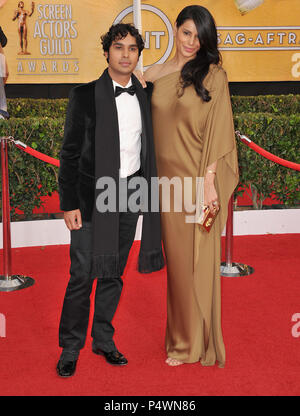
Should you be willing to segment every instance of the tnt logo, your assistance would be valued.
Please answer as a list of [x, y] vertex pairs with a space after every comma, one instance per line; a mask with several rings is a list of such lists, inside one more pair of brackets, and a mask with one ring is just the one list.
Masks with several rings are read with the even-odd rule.
[[5, 315], [0, 313], [0, 338], [5, 338], [6, 336], [6, 320]]
[[293, 325], [292, 330], [292, 336], [296, 338], [300, 337], [300, 313], [294, 313], [292, 317], [292, 322], [296, 322], [297, 323]]
[[[144, 30], [142, 34], [145, 42], [145, 52], [144, 57], [145, 61], [144, 70], [146, 70], [148, 66], [155, 64], [163, 64], [168, 58], [172, 51], [174, 42], [172, 24], [166, 15], [159, 9], [151, 5], [143, 4], [141, 6]], [[128, 23], [133, 22], [133, 7], [131, 6], [123, 10], [119, 14], [115, 19], [113, 24], [121, 23], [119, 22]], [[149, 17], [151, 14], [151, 27], [147, 24]]]

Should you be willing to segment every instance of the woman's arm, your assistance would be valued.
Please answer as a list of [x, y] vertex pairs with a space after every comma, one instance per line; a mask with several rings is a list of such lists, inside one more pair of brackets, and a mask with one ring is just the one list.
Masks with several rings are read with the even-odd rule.
[[212, 212], [214, 210], [214, 206], [219, 204], [218, 197], [215, 187], [214, 182], [216, 174], [217, 166], [217, 161], [207, 167], [204, 179], [204, 205], [210, 206], [209, 207]]
[[158, 65], [153, 65], [153, 66], [149, 68], [143, 73], [139, 70], [136, 70], [135, 69], [134, 74], [138, 79], [144, 88], [148, 87], [147, 86], [146, 82], [148, 81], [150, 82], [154, 82], [160, 70], [160, 65], [156, 64]]

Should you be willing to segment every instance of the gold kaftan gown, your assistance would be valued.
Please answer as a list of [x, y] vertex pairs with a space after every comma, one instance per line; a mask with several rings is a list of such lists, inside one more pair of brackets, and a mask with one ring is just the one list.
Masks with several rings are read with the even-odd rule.
[[183, 178], [194, 178], [192, 188], [186, 187], [186, 194], [190, 197], [192, 204], [196, 203], [198, 193], [195, 178], [204, 176], [207, 167], [217, 160], [217, 170], [215, 182], [221, 209], [209, 234], [201, 230], [197, 223], [187, 222], [187, 216], [191, 216], [191, 205], [185, 205], [184, 190], [181, 194], [182, 208], [178, 213], [178, 192], [174, 202], [174, 188], [170, 186], [171, 208], [168, 212], [163, 212], [162, 201], [165, 194], [161, 185], [160, 194], [162, 236], [166, 258], [168, 282], [167, 297], [167, 322], [165, 343], [168, 356], [189, 363], [200, 361], [205, 366], [214, 365], [217, 360], [220, 368], [225, 365], [225, 352], [221, 324], [220, 237], [226, 221], [228, 202], [238, 182], [238, 165], [231, 105], [226, 73], [220, 66], [211, 65], [203, 84], [209, 91], [211, 98], [210, 102], [205, 102], [197, 95], [193, 86], [186, 87], [183, 95], [178, 98], [180, 71], [163, 76], [155, 81], [152, 98], [152, 110], [155, 148], [158, 174], [159, 178], [165, 177], [169, 179], [179, 177], [183, 183]]

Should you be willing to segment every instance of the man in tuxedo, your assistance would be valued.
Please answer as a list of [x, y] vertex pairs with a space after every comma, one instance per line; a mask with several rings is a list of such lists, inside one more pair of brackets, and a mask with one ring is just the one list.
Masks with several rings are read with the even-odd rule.
[[[132, 178], [141, 178], [150, 185], [151, 180], [157, 177], [155, 159], [149, 97], [147, 92], [132, 73], [136, 66], [144, 43], [137, 29], [132, 25], [120, 23], [112, 26], [102, 38], [102, 44], [108, 67], [98, 80], [71, 89], [64, 130], [64, 139], [60, 155], [59, 186], [60, 206], [64, 213], [64, 220], [71, 233], [70, 256], [71, 263], [70, 278], [65, 295], [59, 329], [59, 346], [63, 348], [57, 367], [58, 374], [63, 377], [68, 377], [74, 374], [80, 350], [84, 346], [89, 319], [90, 301], [93, 280], [97, 279], [94, 315], [92, 329], [92, 352], [103, 356], [110, 365], [126, 365], [128, 361], [123, 354], [119, 352], [113, 340], [114, 328], [111, 322], [117, 308], [123, 285], [122, 276], [135, 235], [137, 221], [141, 211], [129, 210], [129, 199], [135, 189], [127, 189], [128, 205], [127, 209], [112, 211], [99, 210], [99, 202], [103, 188], [100, 183], [102, 178], [109, 177], [116, 183], [116, 198], [119, 199], [119, 190], [128, 184]], [[161, 243], [159, 211], [150, 212], [151, 200], [158, 199], [158, 192], [154, 195], [148, 188], [148, 209], [143, 209], [143, 218], [141, 244], [139, 255], [139, 272], [148, 273], [161, 269], [164, 265]]]

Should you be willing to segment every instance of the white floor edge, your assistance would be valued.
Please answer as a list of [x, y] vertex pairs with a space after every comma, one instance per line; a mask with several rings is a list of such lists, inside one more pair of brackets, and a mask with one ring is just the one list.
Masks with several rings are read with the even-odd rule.
[[[234, 212], [234, 235], [252, 235], [275, 234], [279, 234], [300, 233], [300, 209], [280, 209], [278, 210], [238, 211]], [[70, 234], [62, 219], [57, 220], [44, 220], [17, 222], [11, 222], [11, 246], [14, 248], [19, 247], [42, 246], [50, 245], [69, 244], [70, 240]], [[140, 241], [141, 235], [141, 226], [142, 218], [140, 217], [138, 222], [135, 239]], [[0, 248], [3, 248], [2, 226], [0, 232]]]

